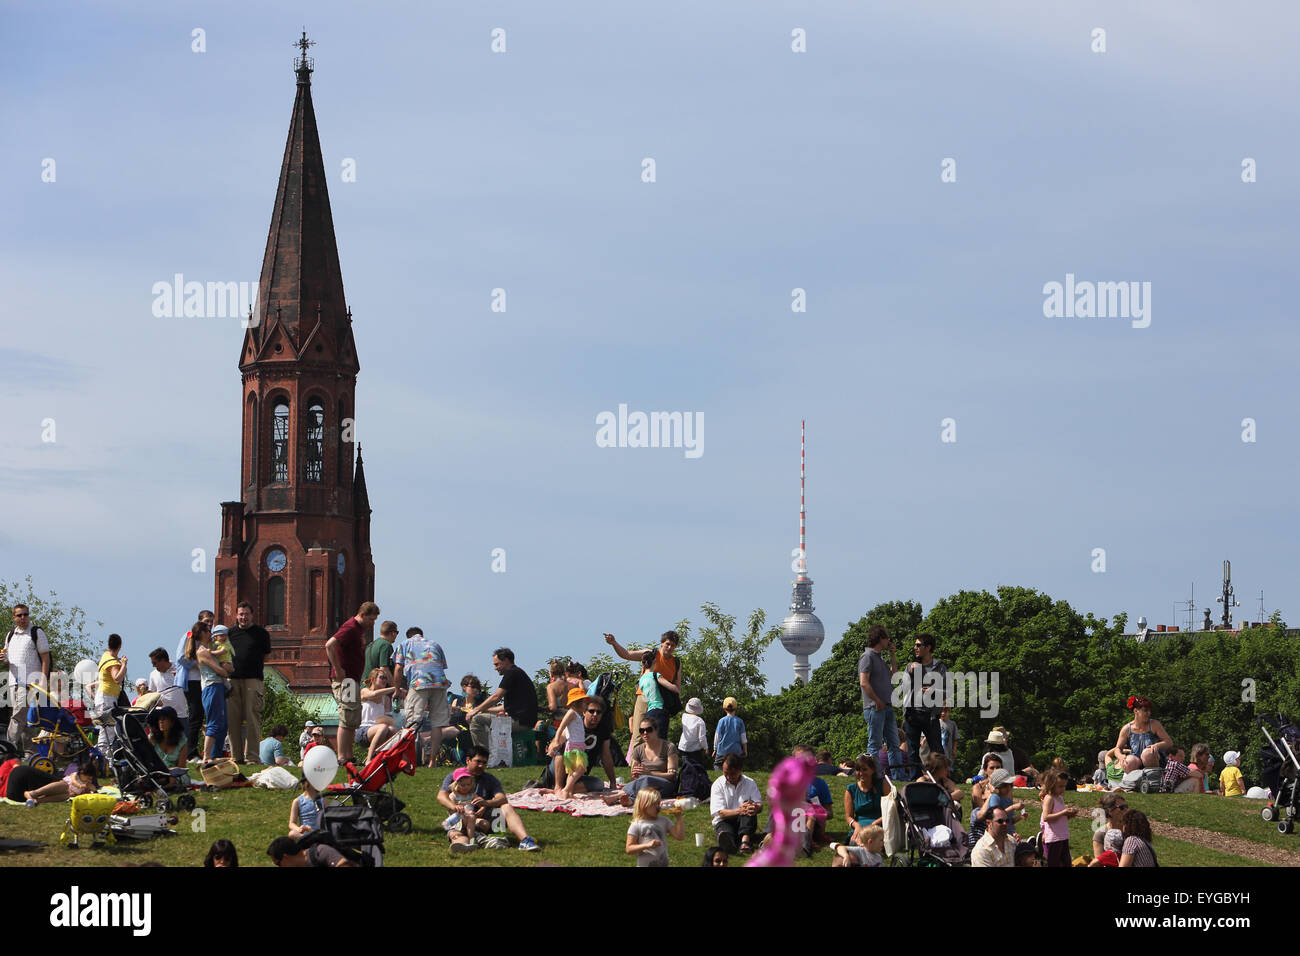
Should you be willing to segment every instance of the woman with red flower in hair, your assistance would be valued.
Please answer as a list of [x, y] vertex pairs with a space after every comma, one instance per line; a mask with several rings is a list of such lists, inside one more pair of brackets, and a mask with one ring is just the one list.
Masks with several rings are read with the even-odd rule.
[[1159, 721], [1152, 718], [1152, 702], [1145, 697], [1136, 696], [1128, 698], [1127, 705], [1133, 712], [1133, 719], [1121, 729], [1116, 746], [1110, 753], [1126, 772], [1147, 768], [1157, 768], [1163, 766], [1167, 754], [1173, 750], [1173, 742]]

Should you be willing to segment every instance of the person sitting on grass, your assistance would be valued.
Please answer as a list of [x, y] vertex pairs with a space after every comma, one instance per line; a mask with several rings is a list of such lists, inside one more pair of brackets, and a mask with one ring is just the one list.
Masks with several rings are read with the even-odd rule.
[[[529, 836], [519, 815], [509, 804], [504, 790], [499, 780], [486, 771], [490, 753], [486, 747], [475, 745], [471, 747], [466, 766], [475, 780], [475, 795], [469, 804], [475, 811], [477, 829], [481, 832], [491, 833], [494, 819], [499, 817], [511, 834], [519, 840], [519, 850], [536, 852], [541, 848], [533, 838]], [[451, 796], [453, 773], [448, 773], [442, 782], [437, 797], [438, 803], [452, 813], [458, 812], [461, 808]]]
[[386, 668], [376, 667], [370, 671], [360, 692], [361, 704], [361, 724], [355, 731], [355, 744], [368, 747], [364, 763], [369, 763], [378, 749], [397, 732], [393, 713], [393, 698], [397, 690]]
[[239, 866], [236, 848], [232, 841], [225, 839], [217, 839], [211, 846], [203, 864], [204, 868], [235, 868]]
[[1174, 789], [1174, 793], [1203, 793], [1208, 792], [1208, 779], [1211, 763], [1211, 757], [1208, 745], [1202, 743], [1198, 743], [1193, 746], [1191, 754], [1191, 760], [1187, 767], [1187, 775]]
[[322, 794], [304, 777], [301, 782], [302, 794], [296, 797], [291, 804], [288, 832], [289, 836], [296, 839], [318, 828], [321, 813], [325, 807], [325, 800]]
[[1166, 792], [1178, 792], [1176, 787], [1189, 777], [1189, 768], [1186, 761], [1185, 748], [1175, 745], [1168, 756], [1162, 781], [1162, 789]]
[[[1093, 840], [1093, 861], [1089, 866], [1118, 866], [1118, 856], [1123, 844], [1122, 828], [1124, 816], [1128, 808], [1123, 791], [1111, 791], [1102, 795], [1099, 802], [1099, 814], [1094, 825]], [[1108, 851], [1114, 855], [1113, 862], [1102, 859]]]
[[1122, 727], [1116, 745], [1111, 752], [1117, 759], [1122, 757], [1122, 765], [1125, 772], [1162, 767], [1167, 759], [1167, 753], [1173, 749], [1173, 742], [1159, 721], [1152, 717], [1153, 704], [1148, 698], [1138, 696], [1128, 698], [1128, 706], [1133, 712], [1133, 719]]
[[877, 761], [868, 753], [858, 757], [855, 767], [856, 781], [847, 786], [844, 796], [844, 818], [850, 829], [850, 841], [857, 846], [865, 846], [865, 830], [880, 819], [882, 812], [882, 799], [893, 790], [888, 780], [877, 772]]
[[684, 839], [684, 824], [680, 812], [675, 813], [675, 821], [671, 827], [661, 814], [661, 795], [658, 790], [648, 787], [637, 794], [633, 810], [633, 821], [628, 830], [625, 843], [625, 853], [637, 855], [637, 867], [667, 867], [669, 862], [666, 840], [669, 833], [677, 840]]
[[665, 798], [675, 797], [678, 792], [680, 761], [678, 751], [671, 741], [663, 739], [660, 733], [660, 724], [655, 721], [653, 707], [647, 711], [640, 724], [638, 737], [631, 747], [629, 757], [630, 772], [633, 779], [623, 789], [626, 795], [633, 799], [646, 787], [655, 788]]
[[1123, 834], [1125, 838], [1119, 864], [1120, 868], [1131, 867], [1155, 867], [1159, 864], [1152, 844], [1152, 834], [1149, 821], [1145, 814], [1135, 809], [1130, 809], [1125, 813]]
[[925, 763], [926, 772], [933, 781], [945, 790], [953, 804], [959, 818], [961, 814], [961, 802], [965, 796], [963, 792], [950, 777], [950, 759], [944, 754], [931, 753]]
[[148, 721], [148, 738], [158, 756], [169, 770], [179, 767], [184, 768], [186, 764], [187, 739], [175, 710], [167, 705], [156, 709], [150, 715]]
[[307, 867], [322, 868], [355, 867], [360, 865], [350, 861], [338, 850], [323, 843], [317, 843], [306, 849], [300, 849], [296, 840], [291, 837], [278, 837], [269, 844], [267, 852], [277, 867]]
[[288, 766], [292, 764], [292, 760], [284, 755], [283, 744], [284, 740], [288, 735], [288, 728], [283, 723], [279, 723], [270, 728], [269, 736], [259, 743], [259, 758], [264, 765], [271, 766]]
[[718, 838], [718, 845], [729, 855], [734, 855], [737, 851], [747, 853], [752, 849], [757, 817], [762, 808], [762, 798], [757, 785], [753, 779], [743, 774], [743, 759], [735, 753], [726, 756], [723, 761], [723, 774], [714, 781], [711, 788], [710, 803], [711, 819]]
[[862, 845], [830, 843], [833, 854], [832, 867], [842, 868], [849, 867], [879, 867], [883, 865], [884, 842], [884, 829], [879, 823], [874, 823], [862, 830]]
[[466, 853], [484, 846], [493, 849], [505, 849], [509, 842], [498, 836], [489, 837], [479, 832], [478, 808], [474, 805], [476, 780], [467, 768], [458, 768], [452, 772], [453, 783], [449, 796], [458, 809], [444, 820], [443, 827], [447, 830], [450, 844], [449, 849], [452, 853]]

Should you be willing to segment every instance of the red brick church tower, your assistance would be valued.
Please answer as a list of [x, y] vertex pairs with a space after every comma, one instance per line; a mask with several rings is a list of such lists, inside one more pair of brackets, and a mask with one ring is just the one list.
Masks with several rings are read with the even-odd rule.
[[374, 599], [374, 572], [370, 543], [370, 513], [359, 446], [353, 463], [352, 423], [358, 362], [344, 291], [310, 86], [313, 64], [304, 32], [296, 62], [297, 90], [258, 288], [258, 313], [245, 334], [239, 365], [242, 375], [241, 501], [222, 502], [222, 535], [216, 563], [215, 610], [217, 623], [233, 625], [238, 601], [250, 601], [256, 620], [270, 631], [273, 652], [267, 663], [280, 669], [297, 693], [329, 691], [324, 642], [362, 601]]

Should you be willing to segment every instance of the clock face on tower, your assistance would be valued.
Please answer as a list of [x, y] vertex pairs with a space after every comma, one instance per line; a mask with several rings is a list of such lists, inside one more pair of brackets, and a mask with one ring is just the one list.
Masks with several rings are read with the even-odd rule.
[[337, 571], [339, 575], [343, 575], [345, 571], [346, 563], [344, 555], [341, 552], [337, 557]]
[[266, 561], [268, 570], [274, 573], [278, 573], [285, 568], [287, 561], [285, 552], [279, 549], [274, 549], [267, 554]]

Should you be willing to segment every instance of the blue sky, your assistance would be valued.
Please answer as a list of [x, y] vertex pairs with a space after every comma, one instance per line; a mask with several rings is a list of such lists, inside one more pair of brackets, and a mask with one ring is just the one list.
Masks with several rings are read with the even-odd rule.
[[[0, 120], [8, 147], [0, 153], [0, 316], [0, 575], [55, 590], [124, 636], [138, 674], [149, 648], [173, 643], [213, 594], [212, 575], [191, 573], [192, 548], [217, 551], [221, 501], [238, 496], [240, 327], [234, 319], [155, 319], [150, 288], [158, 280], [257, 281], [294, 94], [291, 44], [304, 25], [317, 44], [313, 94], [361, 367], [356, 406], [372, 504], [378, 600], [386, 616], [438, 635], [454, 669], [488, 673], [491, 648], [508, 643], [530, 670], [555, 653], [585, 658], [604, 648], [601, 632], [646, 640], [709, 600], [740, 617], [759, 606], [775, 621], [786, 614], [797, 533], [799, 419], [808, 419], [809, 567], [828, 642], [880, 600], [934, 601], [958, 590], [1031, 585], [1087, 611], [1169, 623], [1194, 581], [1198, 607], [1213, 606], [1222, 559], [1231, 557], [1243, 615], [1256, 616], [1259, 599], [1295, 619], [1292, 485], [1300, 427], [1294, 408], [1297, 100], [1293, 4], [1103, 3], [1072, 11], [1041, 4], [665, 4], [657, 8], [496, 3], [468, 10], [317, 4], [54, 4], [0, 9]], [[1080, 280], [1152, 283], [1151, 327], [1116, 318], [1045, 318], [1042, 287], [1071, 273]], [[619, 407], [704, 414], [705, 451], [596, 447], [596, 415]], [[789, 681], [791, 658], [778, 647], [766, 660], [774, 687]], [[957, 182], [940, 182], [941, 161], [956, 159]], [[507, 313], [489, 310], [496, 287], [507, 289]], [[642, 158], [655, 158], [657, 182], [641, 182]], [[496, 547], [507, 549], [507, 573], [490, 571]], [[794, 288], [806, 289], [807, 312], [790, 311]], [[506, 30], [506, 54], [489, 49], [495, 27]], [[793, 29], [806, 30], [807, 53], [791, 52]], [[942, 419], [955, 419], [957, 442], [941, 442]], [[1241, 182], [1245, 157], [1257, 161], [1257, 182]], [[1093, 573], [1093, 548], [1106, 549], [1107, 572]], [[1255, 419], [1257, 441], [1242, 442], [1242, 419]], [[356, 160], [357, 182], [341, 181], [343, 160]], [[205, 30], [206, 53], [191, 52], [193, 29]]]

